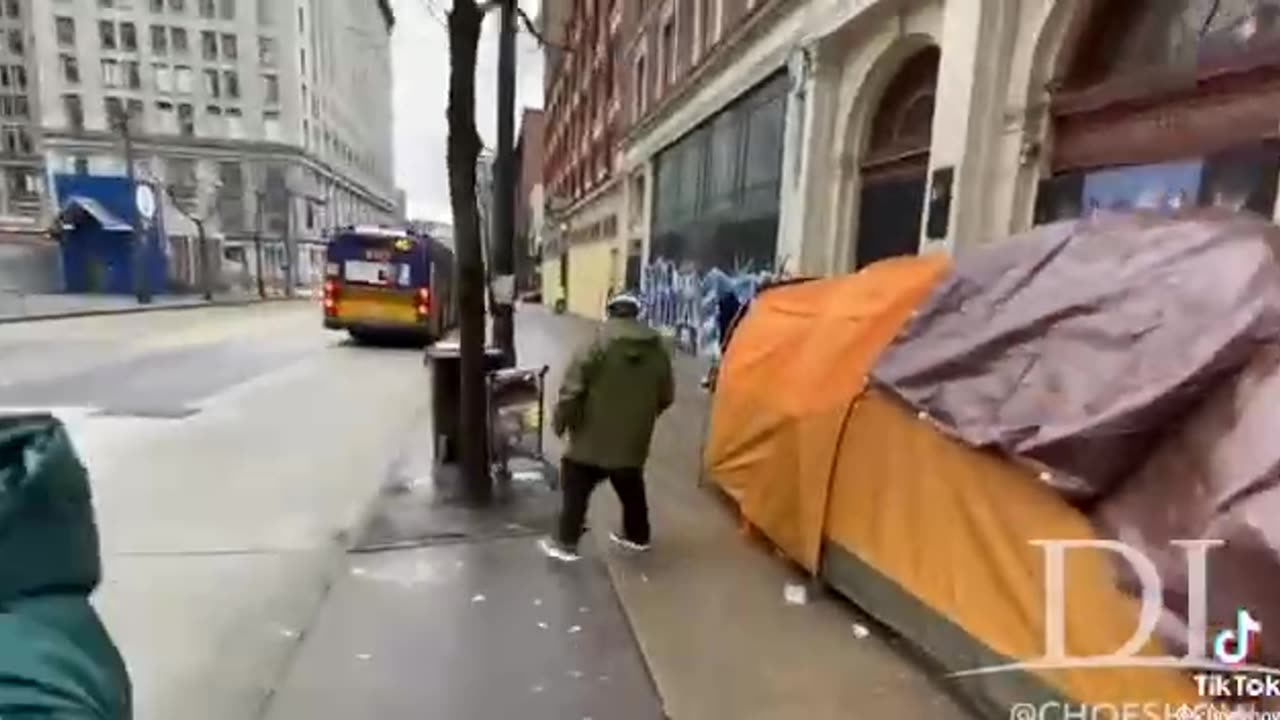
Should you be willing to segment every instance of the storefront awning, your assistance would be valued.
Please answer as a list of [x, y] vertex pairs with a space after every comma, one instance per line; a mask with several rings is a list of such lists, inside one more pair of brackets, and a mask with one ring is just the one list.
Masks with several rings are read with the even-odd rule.
[[112, 213], [98, 201], [89, 197], [76, 195], [69, 198], [62, 209], [60, 217], [64, 223], [74, 218], [80, 213], [86, 214], [91, 217], [105, 230], [113, 232], [126, 232], [132, 230], [132, 226], [122, 220]]

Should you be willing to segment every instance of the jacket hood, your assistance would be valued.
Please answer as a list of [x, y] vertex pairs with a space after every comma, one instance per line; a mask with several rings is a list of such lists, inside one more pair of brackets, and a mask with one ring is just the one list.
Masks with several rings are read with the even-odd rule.
[[12, 601], [46, 593], [92, 593], [101, 577], [98, 539], [87, 473], [79, 460], [62, 423], [51, 415], [0, 416], [0, 607]]
[[618, 347], [628, 361], [637, 362], [643, 359], [646, 353], [651, 353], [653, 349], [662, 347], [662, 336], [643, 322], [630, 318], [612, 318], [606, 321], [602, 333], [603, 338], [607, 344]]

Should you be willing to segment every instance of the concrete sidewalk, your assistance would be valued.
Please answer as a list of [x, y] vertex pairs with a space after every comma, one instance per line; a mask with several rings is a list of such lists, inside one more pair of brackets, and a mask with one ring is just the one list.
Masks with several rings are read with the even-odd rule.
[[[201, 295], [156, 295], [149, 304], [140, 304], [133, 296], [80, 294], [22, 294], [0, 290], [0, 324], [103, 315], [112, 315], [200, 308], [214, 306], [241, 306], [255, 303], [288, 300], [284, 295], [269, 295], [264, 299], [255, 294], [225, 293], [216, 295], [212, 301], [205, 301]], [[310, 299], [299, 294], [297, 300]]]
[[[852, 717], [939, 720], [972, 718], [941, 685], [896, 649], [889, 638], [855, 636], [854, 623], [875, 627], [840, 598], [811, 592], [807, 605], [791, 606], [784, 601], [785, 584], [805, 581], [786, 560], [741, 536], [732, 510], [713, 489], [697, 485], [709, 398], [699, 387], [703, 365], [689, 356], [676, 355], [677, 399], [659, 423], [647, 472], [655, 536], [653, 553], [637, 557], [603, 554], [612, 579], [668, 714], [673, 719], [732, 718], [747, 720], [848, 718]], [[552, 392], [561, 378], [568, 354], [591, 336], [598, 324], [582, 318], [554, 315], [538, 306], [521, 306], [517, 316], [519, 365], [551, 365]], [[607, 490], [596, 494], [591, 519], [596, 548], [606, 546], [605, 535], [619, 521], [617, 502]]]

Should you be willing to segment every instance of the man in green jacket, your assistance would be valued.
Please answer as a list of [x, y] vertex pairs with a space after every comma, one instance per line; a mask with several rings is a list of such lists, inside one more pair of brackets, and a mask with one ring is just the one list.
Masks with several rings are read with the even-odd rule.
[[562, 462], [561, 479], [563, 503], [557, 536], [540, 541], [541, 550], [553, 559], [569, 562], [578, 559], [577, 549], [591, 495], [597, 484], [607, 478], [617, 494], [623, 509], [623, 534], [611, 533], [613, 542], [635, 552], [649, 549], [650, 530], [643, 472], [656, 420], [673, 402], [674, 382], [670, 357], [660, 335], [639, 320], [640, 302], [632, 295], [624, 294], [610, 300], [607, 320], [595, 339], [571, 359], [553, 414], [553, 426], [558, 436], [569, 435], [568, 447]]
[[130, 682], [124, 662], [88, 599], [101, 579], [99, 544], [88, 478], [61, 423], [50, 415], [0, 416], [0, 720], [128, 720], [132, 714]]

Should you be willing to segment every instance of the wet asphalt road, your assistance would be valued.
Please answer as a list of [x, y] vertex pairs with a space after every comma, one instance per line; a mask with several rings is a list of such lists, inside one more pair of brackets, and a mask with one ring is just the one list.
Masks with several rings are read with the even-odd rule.
[[[262, 718], [581, 718], [660, 718], [659, 704], [602, 563], [598, 556], [561, 573], [535, 554], [529, 533], [485, 533], [462, 542], [348, 557], [350, 543], [374, 530], [389, 501], [385, 488], [430, 473], [429, 378], [419, 350], [357, 347], [320, 328], [318, 306], [309, 302], [126, 315], [0, 326], [0, 412], [50, 408], [64, 420], [91, 475], [102, 537], [106, 581], [94, 599], [125, 655], [134, 680], [138, 720], [244, 720]], [[550, 517], [543, 503], [536, 513], [538, 526]], [[440, 522], [457, 523], [457, 513], [446, 513]]]

